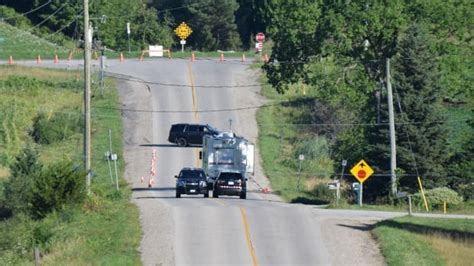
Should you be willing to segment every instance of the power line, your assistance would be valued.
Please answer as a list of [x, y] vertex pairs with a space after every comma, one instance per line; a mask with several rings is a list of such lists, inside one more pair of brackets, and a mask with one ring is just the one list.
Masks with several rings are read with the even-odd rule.
[[7, 21], [30, 14], [46, 6], [52, 2], [52, 0], [49, 0], [49, 1], [35, 8], [21, 14], [16, 15], [12, 17], [4, 18], [3, 21]]

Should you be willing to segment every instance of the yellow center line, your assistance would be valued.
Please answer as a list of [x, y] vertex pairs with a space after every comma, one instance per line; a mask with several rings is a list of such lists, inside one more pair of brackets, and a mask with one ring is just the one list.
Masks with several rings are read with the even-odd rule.
[[249, 228], [246, 215], [244, 208], [240, 207], [240, 211], [244, 227], [246, 236], [247, 244], [252, 260], [252, 264], [253, 266], [257, 266], [258, 264], [255, 253]]
[[[188, 72], [190, 80], [192, 95], [192, 109], [195, 123], [198, 123], [199, 119], [199, 117], [197, 111], [197, 103], [195, 89], [192, 71], [192, 67], [190, 63], [188, 63]], [[195, 166], [198, 167], [200, 166], [199, 151], [199, 149], [194, 149], [195, 151]]]

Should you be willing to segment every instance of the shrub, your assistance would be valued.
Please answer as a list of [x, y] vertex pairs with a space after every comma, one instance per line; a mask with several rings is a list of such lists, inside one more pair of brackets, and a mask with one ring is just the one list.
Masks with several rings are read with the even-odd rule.
[[461, 196], [459, 196], [459, 194], [453, 190], [446, 187], [439, 187], [441, 188], [436, 188], [429, 190], [425, 192], [428, 203], [430, 205], [435, 208], [443, 206], [444, 202], [446, 202], [450, 205], [455, 205], [460, 204], [463, 200]]
[[42, 112], [34, 119], [33, 124], [33, 128], [31, 134], [32, 137], [36, 143], [45, 144], [49, 144], [61, 141], [68, 138], [75, 132], [79, 131], [81, 127], [80, 117], [77, 112], [72, 111], [68, 112], [57, 113], [49, 117], [46, 113]]
[[16, 157], [14, 162], [10, 167], [11, 174], [5, 185], [4, 195], [6, 207], [15, 213], [22, 213], [29, 214], [31, 210], [32, 192], [33, 184], [36, 177], [41, 173], [42, 167], [41, 163], [38, 160], [39, 154], [33, 146], [27, 145]]
[[329, 178], [333, 172], [333, 163], [329, 156], [329, 149], [327, 139], [323, 137], [315, 135], [309, 138], [305, 138], [299, 141], [295, 146], [293, 153], [293, 159], [284, 162], [289, 166], [297, 170], [299, 166], [298, 156], [302, 153], [305, 157], [305, 159], [302, 163], [302, 172], [308, 172], [313, 176]]
[[42, 171], [41, 175], [35, 180], [33, 188], [32, 206], [35, 211], [35, 218], [41, 218], [53, 210], [61, 210], [66, 204], [78, 204], [82, 203], [86, 195], [85, 190], [85, 174], [82, 170], [74, 169], [71, 162], [64, 161], [55, 164]]
[[326, 184], [320, 183], [311, 191], [312, 195], [317, 199], [324, 202], [329, 203], [335, 200], [335, 192], [334, 190], [330, 190]]

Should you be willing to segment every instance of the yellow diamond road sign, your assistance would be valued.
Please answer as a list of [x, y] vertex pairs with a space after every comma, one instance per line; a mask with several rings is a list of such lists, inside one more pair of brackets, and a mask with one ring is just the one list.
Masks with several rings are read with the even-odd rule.
[[182, 22], [175, 30], [176, 35], [182, 39], [183, 40], [184, 40], [192, 33], [192, 29], [184, 22]]
[[356, 164], [350, 171], [357, 180], [361, 183], [362, 183], [370, 177], [374, 172], [372, 168], [363, 160], [362, 160]]

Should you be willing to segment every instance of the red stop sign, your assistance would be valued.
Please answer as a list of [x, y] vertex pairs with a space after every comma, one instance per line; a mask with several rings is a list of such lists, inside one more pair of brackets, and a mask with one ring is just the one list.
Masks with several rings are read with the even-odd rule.
[[260, 32], [256, 34], [256, 41], [259, 42], [264, 42], [265, 40], [265, 35], [261, 32]]
[[365, 178], [366, 177], [366, 173], [365, 170], [359, 170], [357, 174], [359, 178]]

